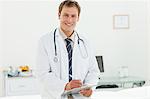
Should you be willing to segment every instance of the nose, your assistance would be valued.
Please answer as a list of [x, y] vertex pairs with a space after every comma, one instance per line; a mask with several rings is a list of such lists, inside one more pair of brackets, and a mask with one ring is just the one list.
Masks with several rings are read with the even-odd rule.
[[67, 19], [67, 23], [68, 21], [69, 23], [73, 21], [73, 19], [70, 15]]

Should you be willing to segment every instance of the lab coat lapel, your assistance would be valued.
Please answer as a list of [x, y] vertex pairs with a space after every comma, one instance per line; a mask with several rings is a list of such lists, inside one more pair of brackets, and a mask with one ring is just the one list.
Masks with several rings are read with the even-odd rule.
[[77, 74], [76, 76], [76, 72], [78, 72], [76, 69], [79, 64], [77, 64], [81, 62], [78, 61], [78, 62], [75, 60], [79, 60], [79, 56], [78, 45], [78, 41], [77, 43], [78, 39], [76, 32], [75, 34], [75, 38], [73, 51], [72, 58], [73, 56], [72, 61], [72, 71], [73, 69], [72, 73], [73, 79], [78, 79]]
[[68, 82], [68, 57], [66, 47], [64, 40], [61, 36], [59, 32], [59, 30], [57, 30], [56, 34], [58, 38], [57, 40], [58, 40], [57, 44], [58, 42], [57, 46], [58, 44], [58, 53], [60, 53], [60, 69], [61, 77], [60, 78], [66, 82]]
[[[73, 73], [72, 71], [73, 77], [73, 79], [79, 79], [83, 82], [87, 73], [88, 69], [87, 71], [88, 67], [89, 64], [88, 63], [88, 58], [83, 58], [81, 52], [81, 50], [86, 51], [84, 49], [80, 49], [79, 46], [78, 41], [78, 37], [76, 33], [75, 38], [75, 40], [73, 52], [73, 56], [72, 63], [73, 61], [72, 66]], [[81, 40], [80, 43], [81, 45]]]

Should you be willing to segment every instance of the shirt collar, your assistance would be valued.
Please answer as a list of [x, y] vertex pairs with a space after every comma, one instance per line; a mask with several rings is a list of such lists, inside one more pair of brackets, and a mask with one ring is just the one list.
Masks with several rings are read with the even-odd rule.
[[[63, 31], [59, 28], [59, 32], [63, 39], [65, 40], [67, 37]], [[72, 37], [69, 37], [74, 43], [75, 39], [75, 32], [70, 36]]]

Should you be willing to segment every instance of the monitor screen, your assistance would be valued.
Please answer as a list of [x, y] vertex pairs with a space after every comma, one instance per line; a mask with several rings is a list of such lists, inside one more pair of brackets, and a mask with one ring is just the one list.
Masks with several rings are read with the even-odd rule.
[[102, 56], [96, 56], [96, 58], [100, 72], [104, 72], [104, 69], [103, 58]]

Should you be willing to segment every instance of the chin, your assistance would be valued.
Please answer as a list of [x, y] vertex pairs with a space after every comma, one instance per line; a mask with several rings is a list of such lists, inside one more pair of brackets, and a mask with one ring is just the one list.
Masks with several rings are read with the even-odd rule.
[[66, 30], [64, 31], [69, 32], [71, 32], [75, 29], [73, 28], [68, 27], [64, 29]]

